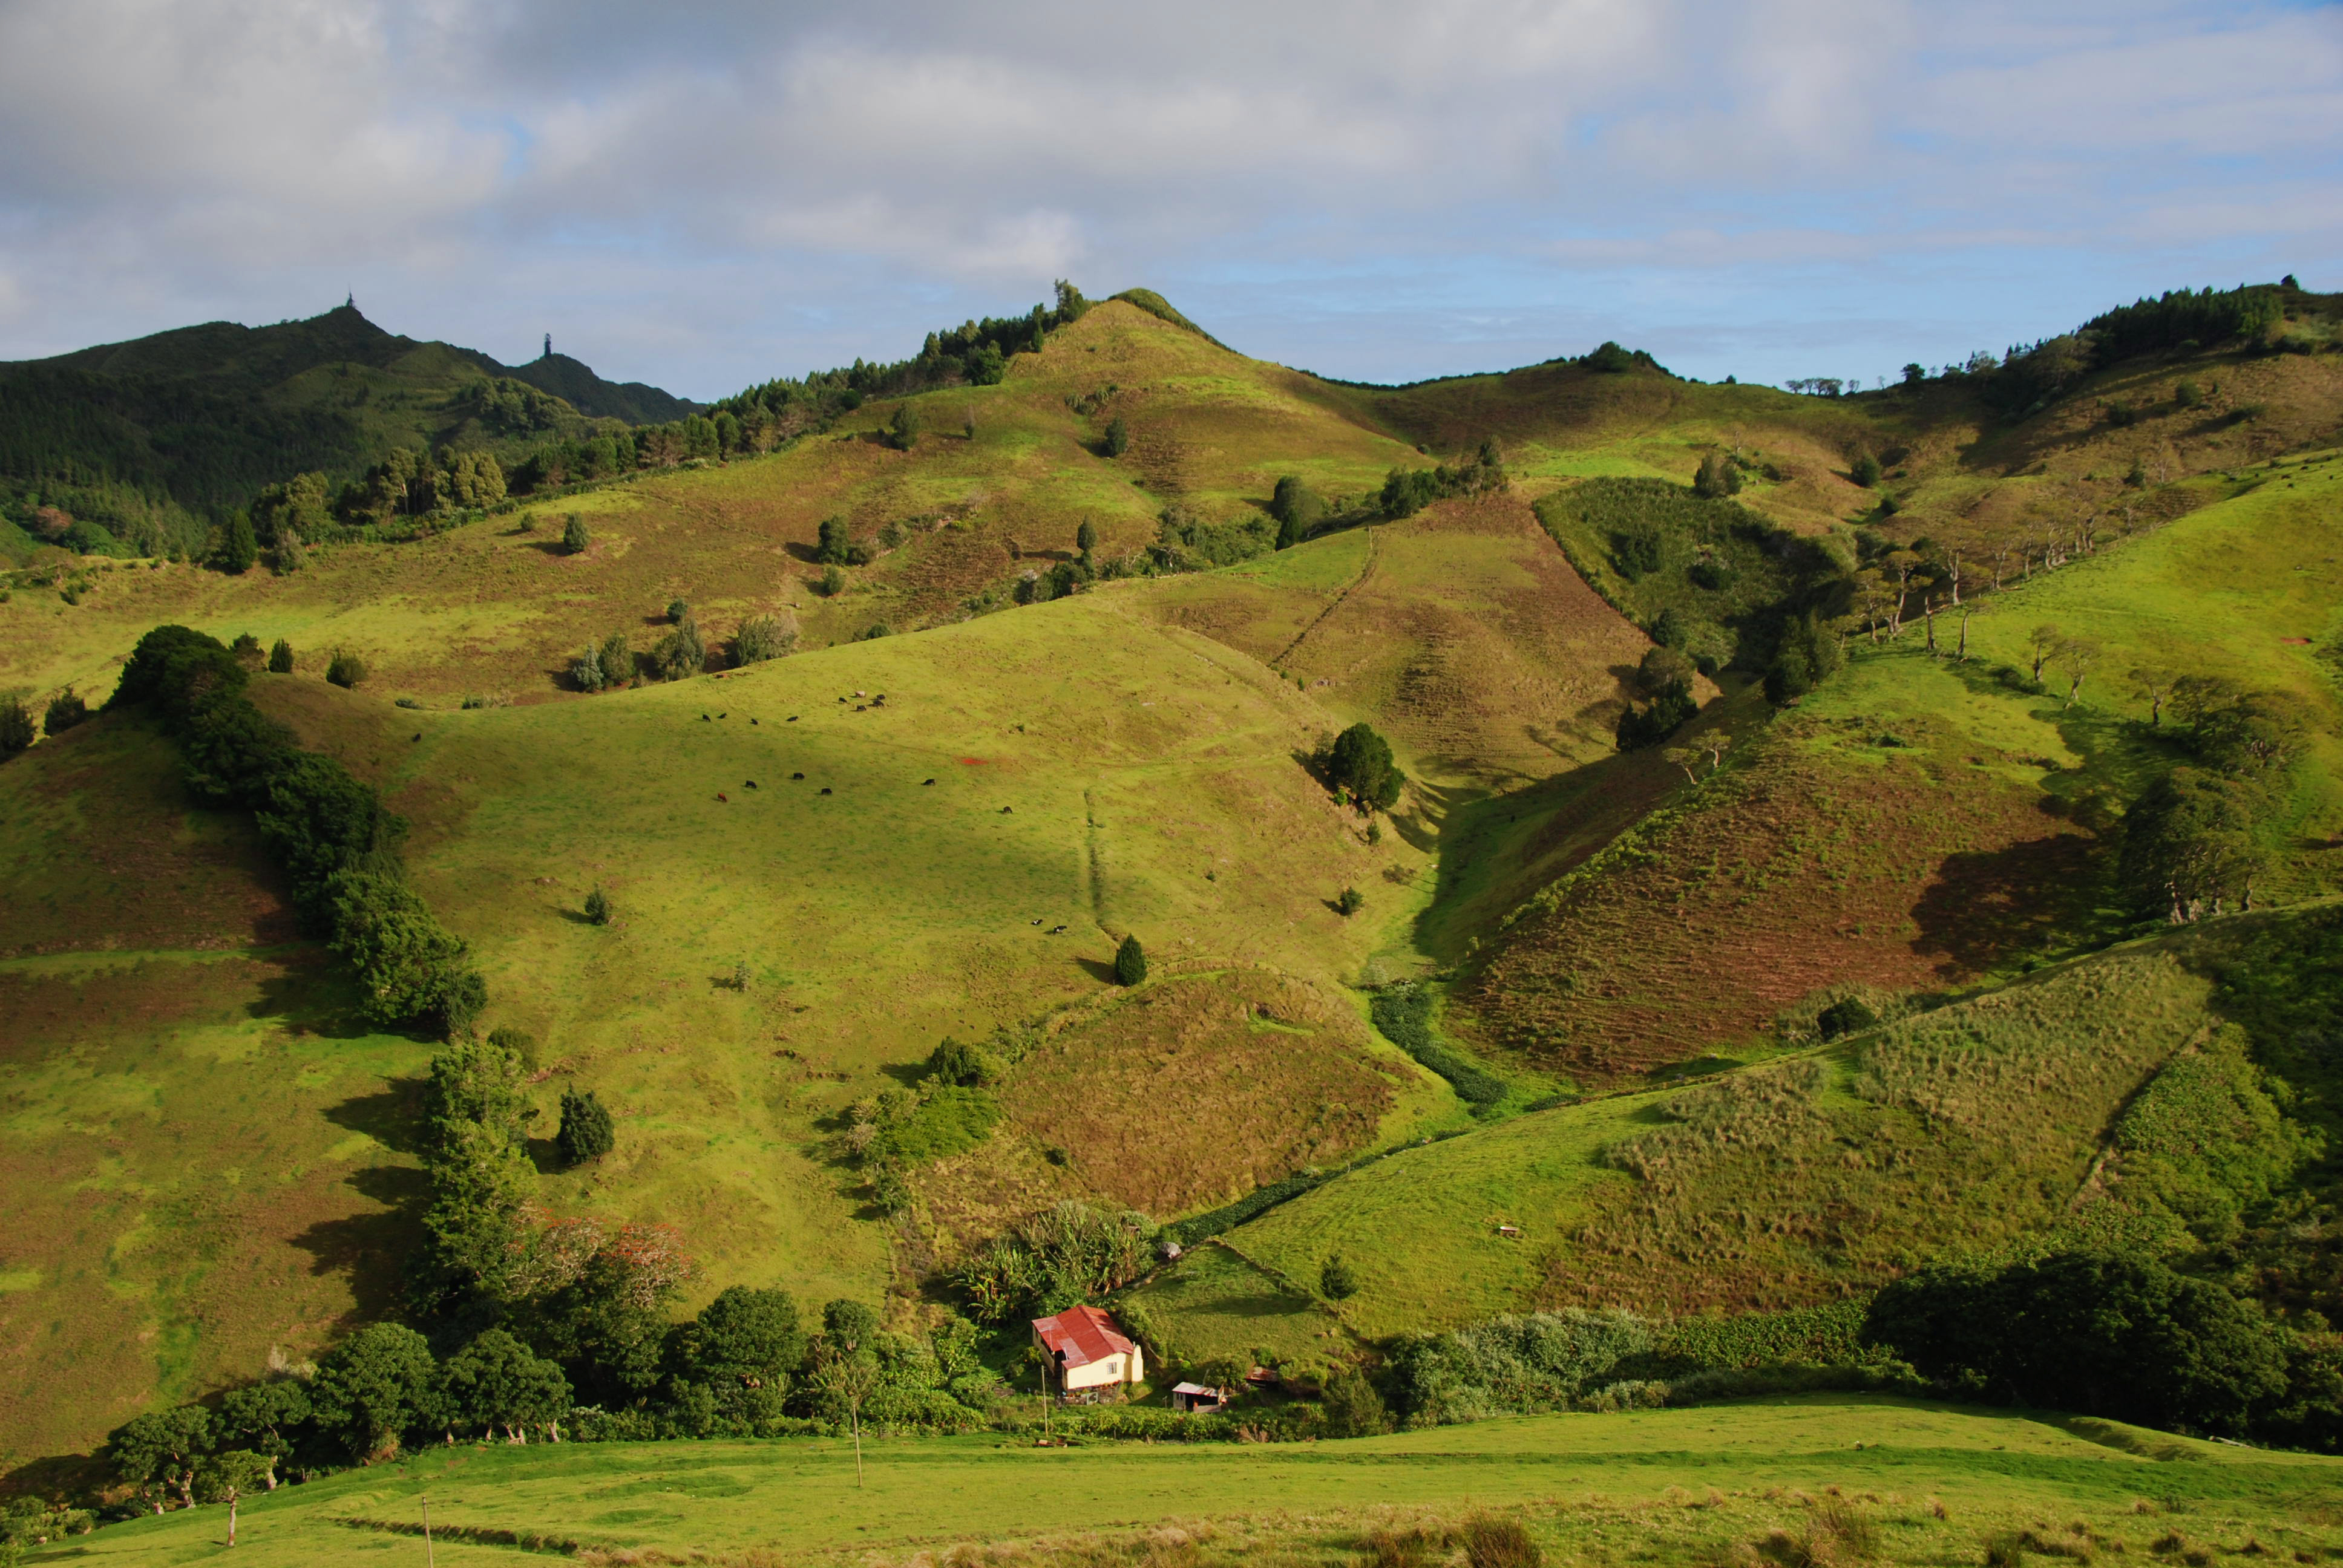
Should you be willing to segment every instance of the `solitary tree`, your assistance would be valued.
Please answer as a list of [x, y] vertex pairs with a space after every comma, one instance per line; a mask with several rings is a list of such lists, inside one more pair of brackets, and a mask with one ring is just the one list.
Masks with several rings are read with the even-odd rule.
[[1118, 417], [1110, 421], [1104, 433], [1103, 452], [1109, 458], [1118, 458], [1127, 451], [1130, 444], [1130, 433], [1124, 418]]
[[337, 648], [331, 657], [326, 677], [327, 682], [351, 690], [367, 678], [367, 672], [364, 660], [359, 655], [347, 648]]
[[1704, 457], [1695, 473], [1693, 487], [1695, 495], [1704, 498], [1722, 498], [1738, 493], [1743, 486], [1739, 468], [1724, 453], [1713, 450]]
[[1086, 518], [1078, 527], [1075, 542], [1077, 548], [1086, 560], [1092, 553], [1098, 544], [1098, 532], [1093, 523]]
[[1359, 1288], [1359, 1282], [1354, 1269], [1340, 1252], [1328, 1255], [1321, 1268], [1321, 1292], [1331, 1300], [1345, 1300], [1355, 1294]]
[[273, 645], [268, 657], [267, 668], [271, 673], [292, 673], [294, 667], [294, 650], [287, 640], [279, 638]]
[[2093, 640], [2079, 637], [2068, 637], [2061, 641], [2056, 653], [2061, 669], [2069, 678], [2069, 688], [2064, 706], [2071, 708], [2078, 696], [2080, 688], [2099, 653], [2098, 645]]
[[898, 450], [910, 451], [916, 446], [920, 430], [920, 416], [914, 406], [908, 400], [898, 406], [890, 426], [890, 444]]
[[1114, 961], [1114, 974], [1117, 983], [1125, 987], [1132, 987], [1143, 982], [1147, 976], [1147, 960], [1141, 943], [1134, 933], [1125, 937], [1117, 950]]
[[5, 760], [24, 751], [33, 744], [36, 737], [35, 719], [21, 693], [0, 693], [0, 760]]
[[582, 517], [576, 513], [569, 513], [566, 519], [563, 538], [564, 552], [573, 556], [585, 554], [591, 544], [590, 533]]
[[1356, 913], [1365, 904], [1363, 895], [1353, 886], [1346, 886], [1338, 896], [1335, 901], [1336, 910], [1346, 918]]
[[1338, 734], [1328, 755], [1328, 771], [1332, 783], [1350, 791], [1364, 809], [1388, 809], [1399, 800], [1405, 779], [1396, 767], [1389, 743], [1363, 720]]
[[264, 1483], [264, 1477], [273, 1481], [273, 1459], [250, 1450], [230, 1450], [207, 1456], [199, 1466], [199, 1483], [206, 1501], [226, 1503], [228, 1508], [226, 1545], [232, 1548], [236, 1544], [237, 1508], [242, 1494]]
[[561, 1101], [560, 1120], [556, 1142], [565, 1163], [574, 1166], [602, 1157], [615, 1146], [613, 1120], [593, 1090], [579, 1094], [574, 1088], [565, 1089]]
[[2044, 665], [2047, 663], [2059, 644], [2059, 630], [2055, 623], [2043, 623], [2035, 627], [2029, 634], [2032, 678], [2036, 685], [2040, 685]]
[[1276, 480], [1270, 506], [1271, 516], [1281, 525], [1276, 548], [1286, 548], [1303, 540], [1323, 518], [1323, 506], [1319, 497], [1308, 487], [1299, 476], [1286, 475]]
[[1866, 451], [1857, 456], [1851, 466], [1850, 476], [1854, 482], [1865, 487], [1876, 487], [1881, 476], [1881, 467], [1877, 458]]
[[818, 526], [818, 543], [815, 557], [817, 563], [842, 566], [848, 562], [851, 544], [848, 522], [844, 518], [833, 517], [822, 520]]
[[44, 732], [54, 737], [84, 722], [89, 716], [89, 710], [85, 700], [69, 686], [47, 706], [44, 719]]

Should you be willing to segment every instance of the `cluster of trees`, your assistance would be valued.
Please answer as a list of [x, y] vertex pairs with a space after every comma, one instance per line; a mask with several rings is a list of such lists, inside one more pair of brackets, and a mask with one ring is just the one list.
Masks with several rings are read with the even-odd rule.
[[2193, 760], [2167, 770], [2147, 788], [2125, 815], [2120, 874], [2141, 911], [2181, 924], [2221, 910], [2227, 902], [2251, 909], [2255, 881], [2268, 871], [2265, 828], [2277, 812], [2287, 772], [2301, 752], [2309, 728], [2300, 699], [2287, 692], [2248, 690], [2219, 677], [2188, 676], [2167, 683], [2150, 682], [2153, 721], [2158, 729], [2166, 708], [2178, 719], [2177, 739]]
[[1275, 548], [1282, 550], [1304, 540], [1322, 522], [1325, 513], [1324, 500], [1298, 476], [1285, 475], [1276, 480], [1269, 508], [1270, 517], [1279, 524]]
[[85, 722], [91, 716], [85, 701], [70, 685], [50, 700], [38, 721], [22, 692], [0, 693], [0, 761], [5, 761], [30, 748], [43, 732], [54, 738]]
[[1391, 469], [1378, 498], [1379, 508], [1387, 518], [1403, 519], [1439, 499], [1492, 492], [1503, 492], [1510, 484], [1497, 444], [1493, 438], [1484, 440], [1472, 460], [1453, 467], [1443, 464], [1429, 469]]
[[570, 661], [570, 682], [578, 690], [591, 692], [619, 689], [643, 678], [676, 680], [729, 665], [736, 668], [788, 656], [795, 648], [799, 633], [794, 616], [786, 611], [751, 616], [739, 623], [728, 645], [712, 644], [681, 600], [670, 608], [670, 627], [649, 649], [636, 649], [627, 630], [616, 631], [598, 644], [588, 644]]
[[1698, 711], [1691, 683], [1696, 672], [1694, 662], [1678, 649], [1663, 644], [1646, 652], [1638, 669], [1637, 681], [1645, 701], [1639, 705], [1632, 703], [1622, 712], [1615, 728], [1614, 739], [1618, 750], [1631, 751], [1662, 744]]
[[[146, 633], [128, 661], [110, 706], [141, 707], [151, 712], [181, 746], [185, 783], [198, 801], [252, 810], [265, 847], [289, 879], [297, 909], [308, 928], [324, 932], [356, 971], [370, 1018], [387, 1026], [422, 1025], [448, 1035], [464, 1031], [486, 1003], [486, 989], [462, 941], [442, 928], [405, 881], [397, 849], [406, 823], [384, 807], [377, 791], [329, 756], [300, 749], [290, 731], [263, 715], [244, 690], [250, 673], [246, 661], [212, 637], [171, 625]], [[287, 667], [292, 652], [280, 645]]]
[[2228, 1435], [2255, 1434], [2331, 1451], [2343, 1438], [2343, 1351], [2330, 1336], [2297, 1333], [2214, 1282], [2184, 1275], [2153, 1260], [2105, 1251], [2068, 1251], [2000, 1265], [1942, 1263], [1884, 1288], [1870, 1306], [1864, 1334], [1957, 1396], [2072, 1411], [2167, 1429]]

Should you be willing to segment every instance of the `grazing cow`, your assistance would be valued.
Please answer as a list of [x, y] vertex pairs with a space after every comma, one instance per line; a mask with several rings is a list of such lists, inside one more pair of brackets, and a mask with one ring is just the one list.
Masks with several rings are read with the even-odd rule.
[[799, 781], [805, 779], [805, 774], [802, 771], [791, 773], [790, 778], [792, 781]]
[[923, 780], [923, 787], [928, 786], [932, 786], [938, 781], [932, 777]]
[[750, 779], [744, 782], [744, 788], [751, 789], [759, 788], [755, 780]]
[[795, 722], [799, 721], [799, 716], [790, 715], [785, 722]]
[[1067, 933], [1069, 928], [1066, 924], [1060, 924], [1051, 929], [1047, 934], [1054, 936]]
[[719, 792], [715, 798], [719, 803], [729, 803], [727, 795], [722, 792]]
[[833, 792], [830, 787], [824, 787], [818, 792], [823, 796], [829, 796]]
[[709, 715], [704, 712], [699, 716], [702, 722], [711, 721]]

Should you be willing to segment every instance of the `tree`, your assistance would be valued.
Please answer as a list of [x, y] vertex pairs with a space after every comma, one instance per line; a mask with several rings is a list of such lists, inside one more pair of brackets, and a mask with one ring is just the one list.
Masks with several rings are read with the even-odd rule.
[[249, 569], [257, 560], [258, 546], [250, 518], [244, 510], [230, 512], [222, 530], [220, 544], [215, 558], [219, 569], [233, 575], [240, 575]]
[[368, 1016], [377, 1022], [395, 1025], [422, 1019], [455, 1027], [467, 1020], [456, 1015], [467, 1005], [469, 987], [478, 982], [467, 963], [468, 950], [464, 941], [444, 930], [419, 898], [402, 880], [376, 872], [345, 869], [327, 880], [326, 894], [332, 913], [333, 948], [357, 970]]
[[300, 1380], [282, 1376], [233, 1390], [222, 1398], [217, 1422], [220, 1442], [263, 1454], [269, 1462], [262, 1479], [266, 1487], [273, 1490], [277, 1483], [274, 1464], [292, 1451], [287, 1434], [310, 1421], [312, 1404], [306, 1386]]
[[1148, 973], [1147, 960], [1142, 947], [1135, 934], [1127, 934], [1118, 948], [1113, 963], [1114, 977], [1118, 984], [1126, 987], [1134, 987], [1145, 981]]
[[1119, 458], [1128, 450], [1131, 439], [1128, 427], [1123, 418], [1119, 416], [1110, 421], [1105, 430], [1102, 449], [1108, 458]]
[[1320, 1400], [1328, 1435], [1338, 1438], [1374, 1435], [1391, 1431], [1392, 1422], [1386, 1404], [1363, 1372], [1353, 1366], [1335, 1372], [1326, 1379]]
[[1281, 525], [1276, 548], [1284, 549], [1306, 538], [1323, 518], [1323, 502], [1298, 476], [1287, 475], [1277, 479], [1269, 508], [1271, 516]]
[[84, 722], [90, 715], [86, 703], [71, 687], [67, 688], [50, 702], [45, 710], [43, 726], [45, 733], [53, 738]]
[[2099, 655], [2099, 647], [2093, 639], [2078, 637], [2066, 637], [2059, 642], [2056, 655], [2059, 668], [2069, 677], [2069, 688], [2064, 706], [2071, 709], [2078, 695], [2081, 685]]
[[820, 577], [814, 585], [815, 591], [825, 598], [833, 598], [844, 592], [850, 585], [849, 579], [839, 565], [833, 564], [825, 567]]
[[1703, 498], [1723, 498], [1739, 493], [1743, 486], [1739, 467], [1724, 453], [1713, 450], [1703, 458], [1696, 471], [1693, 485], [1694, 494]]
[[199, 1405], [189, 1404], [138, 1415], [109, 1434], [106, 1447], [107, 1457], [120, 1478], [138, 1487], [159, 1515], [166, 1491], [176, 1487], [186, 1508], [194, 1506], [193, 1487], [196, 1466], [212, 1446], [213, 1433], [210, 1413]]
[[1765, 674], [1765, 689], [1768, 699], [1780, 707], [1794, 703], [1836, 671], [1844, 658], [1837, 641], [1817, 616], [1793, 617], [1785, 623], [1775, 657]]
[[342, 1443], [353, 1457], [367, 1462], [397, 1454], [402, 1434], [437, 1415], [438, 1370], [424, 1336], [400, 1324], [379, 1322], [368, 1325], [321, 1358], [311, 1392], [314, 1418], [320, 1432]]
[[652, 661], [661, 678], [669, 680], [682, 679], [701, 672], [707, 662], [706, 646], [696, 622], [688, 618], [663, 637], [651, 654]]
[[503, 1431], [508, 1442], [525, 1444], [528, 1427], [545, 1428], [558, 1421], [570, 1406], [570, 1388], [558, 1364], [540, 1358], [506, 1331], [493, 1328], [483, 1332], [445, 1363], [442, 1379], [446, 1395], [442, 1414], [447, 1421], [484, 1432]]
[[876, 1356], [840, 1345], [825, 1336], [825, 1343], [817, 1351], [810, 1382], [824, 1407], [846, 1417], [851, 1428], [855, 1446], [858, 1488], [864, 1484], [860, 1429], [860, 1413], [867, 1399], [879, 1384], [880, 1370]]
[[1924, 382], [1926, 377], [1926, 368], [1917, 363], [1908, 363], [1902, 368], [1902, 378], [1905, 386], [1916, 386]]
[[1850, 477], [1855, 484], [1866, 487], [1875, 487], [1881, 478], [1882, 469], [1878, 459], [1867, 451], [1857, 456], [1851, 464]]
[[560, 1118], [556, 1142], [565, 1164], [575, 1166], [608, 1154], [615, 1145], [613, 1120], [594, 1091], [578, 1093], [573, 1089], [565, 1089], [561, 1101]]
[[666, 607], [665, 617], [670, 625], [682, 625], [689, 617], [689, 607], [684, 599], [678, 598], [670, 600]]
[[590, 891], [584, 901], [583, 911], [587, 920], [594, 925], [608, 925], [612, 916], [612, 907], [607, 894], [598, 886]]
[[292, 673], [294, 667], [294, 650], [287, 640], [279, 638], [273, 645], [270, 650], [267, 665], [268, 671], [272, 673]]
[[2029, 648], [2031, 658], [2031, 678], [2037, 686], [2041, 683], [2042, 670], [2060, 644], [2060, 634], [2056, 623], [2040, 623], [2029, 632]]
[[946, 1037], [929, 1057], [925, 1075], [939, 1083], [964, 1087], [983, 1087], [997, 1081], [1003, 1070], [1000, 1060], [981, 1046]]
[[847, 520], [840, 516], [822, 519], [818, 528], [818, 544], [814, 558], [818, 564], [843, 565], [848, 563], [851, 542]]
[[1606, 340], [1587, 355], [1583, 362], [1587, 369], [1602, 374], [1625, 374], [1634, 368], [1635, 362], [1634, 355], [1614, 341]]
[[347, 648], [337, 648], [331, 656], [326, 676], [328, 682], [347, 689], [353, 689], [367, 678], [367, 669], [362, 657]]
[[562, 541], [565, 554], [578, 556], [587, 553], [591, 544], [590, 531], [580, 514], [571, 513], [566, 517]]
[[600, 666], [598, 647], [589, 643], [572, 662], [570, 668], [572, 681], [578, 690], [590, 693], [603, 690], [607, 683]]
[[807, 1341], [794, 1300], [781, 1290], [731, 1286], [721, 1292], [689, 1322], [678, 1328], [669, 1350], [679, 1375], [709, 1390], [719, 1413], [750, 1422], [779, 1414], [793, 1372], [804, 1361]]
[[0, 760], [5, 760], [30, 748], [37, 737], [35, 719], [21, 693], [0, 693]]
[[229, 1450], [208, 1455], [198, 1467], [198, 1483], [207, 1502], [224, 1502], [229, 1506], [226, 1545], [232, 1548], [236, 1543], [238, 1502], [243, 1494], [266, 1479], [272, 1487], [274, 1462], [270, 1457], [250, 1450]]
[[1336, 898], [1333, 904], [1337, 911], [1346, 918], [1354, 914], [1363, 908], [1365, 901], [1363, 894], [1353, 886], [1346, 886]]
[[425, 1096], [428, 1130], [425, 1158], [434, 1199], [423, 1220], [431, 1239], [431, 1264], [445, 1285], [458, 1291], [499, 1294], [517, 1262], [515, 1243], [535, 1189], [536, 1172], [525, 1151], [527, 1126], [536, 1113], [527, 1100], [522, 1060], [507, 1042], [460, 1040], [433, 1058]]
[[1341, 1253], [1329, 1254], [1322, 1265], [1321, 1277], [1321, 1292], [1332, 1301], [1346, 1300], [1357, 1293], [1359, 1282], [1354, 1269]]
[[899, 451], [910, 451], [916, 445], [920, 430], [920, 417], [916, 408], [909, 400], [898, 405], [890, 426], [890, 445]]
[[1099, 538], [1098, 531], [1093, 522], [1086, 518], [1078, 526], [1075, 540], [1077, 549], [1084, 559], [1088, 559], [1095, 550]]
[[1398, 802], [1405, 783], [1404, 775], [1397, 769], [1389, 743], [1363, 720], [1338, 734], [1328, 755], [1327, 769], [1330, 779], [1337, 788], [1348, 789], [1363, 809], [1389, 809]]
[[2268, 797], [2256, 781], [2185, 766], [2172, 769], [2148, 788], [2126, 815], [2119, 874], [2143, 912], [2160, 912], [2174, 924], [2190, 922], [2231, 897], [2250, 909], [2253, 884], [2267, 859], [2255, 835], [2258, 823], [2268, 809]]
[[607, 687], [621, 687], [634, 678], [636, 660], [628, 634], [622, 630], [612, 634], [605, 639], [598, 652], [598, 661], [602, 676]]

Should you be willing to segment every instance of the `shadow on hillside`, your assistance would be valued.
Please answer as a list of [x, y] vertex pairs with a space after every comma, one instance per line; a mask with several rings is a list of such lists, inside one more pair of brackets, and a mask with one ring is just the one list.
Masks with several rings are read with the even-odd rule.
[[1950, 979], [1982, 973], [2017, 955], [2071, 946], [2093, 926], [2093, 895], [2100, 881], [2096, 839], [2079, 833], [2050, 834], [1991, 851], [1964, 851], [1947, 857], [1912, 910], [1920, 934], [1910, 943], [1915, 953], [1939, 957], [1936, 972]]
[[345, 1331], [394, 1315], [400, 1303], [404, 1260], [417, 1253], [426, 1241], [421, 1218], [430, 1201], [429, 1181], [422, 1170], [401, 1166], [370, 1166], [349, 1174], [343, 1184], [382, 1208], [317, 1222], [291, 1239], [294, 1245], [311, 1254], [313, 1276], [345, 1275], [352, 1304], [335, 1327]]
[[303, 950], [285, 957], [281, 971], [259, 980], [256, 996], [246, 1010], [249, 1018], [275, 1020], [297, 1034], [335, 1040], [352, 1040], [380, 1032], [360, 1016], [357, 989], [347, 974], [336, 970], [330, 953], [321, 946], [304, 944]]
[[1072, 961], [1089, 977], [1102, 983], [1111, 985], [1117, 983], [1114, 968], [1111, 962], [1087, 958], [1078, 957]]
[[325, 1111], [326, 1120], [334, 1125], [362, 1133], [394, 1152], [415, 1155], [420, 1151], [420, 1134], [423, 1129], [422, 1093], [425, 1086], [422, 1079], [397, 1079], [388, 1081], [381, 1091], [341, 1101]]
[[563, 540], [559, 538], [532, 540], [523, 547], [548, 556], [565, 557], [572, 553]]

